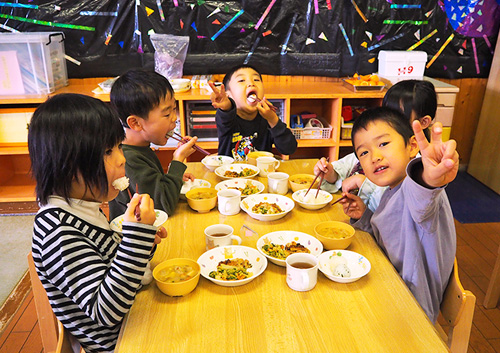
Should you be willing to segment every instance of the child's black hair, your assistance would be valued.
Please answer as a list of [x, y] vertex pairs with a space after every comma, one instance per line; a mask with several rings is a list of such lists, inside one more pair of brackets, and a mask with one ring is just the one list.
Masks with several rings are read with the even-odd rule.
[[[362, 129], [366, 130], [369, 124], [378, 121], [383, 121], [393, 128], [397, 133], [403, 137], [406, 146], [414, 134], [412, 127], [409, 122], [400, 110], [387, 107], [378, 107], [364, 111], [359, 117], [355, 119], [352, 130], [352, 140], [354, 145], [355, 135]], [[356, 146], [353, 147], [356, 151]]]
[[248, 68], [253, 70], [258, 73], [261, 80], [262, 80], [262, 76], [259, 71], [253, 66], [246, 64], [241, 64], [231, 68], [226, 74], [223, 79], [223, 84], [227, 91], [228, 89], [228, 84], [232, 77], [238, 70]]
[[433, 120], [436, 114], [437, 106], [437, 96], [434, 86], [431, 82], [422, 80], [405, 80], [397, 83], [390, 88], [384, 97], [382, 105], [395, 109], [402, 110], [409, 122], [412, 118], [412, 113], [414, 110], [417, 120], [427, 115]]
[[149, 112], [155, 108], [169, 95], [173, 98], [174, 94], [172, 86], [166, 78], [152, 70], [136, 69], [131, 69], [116, 80], [111, 88], [110, 99], [113, 106], [116, 110], [121, 121], [124, 127], [128, 128], [127, 119], [130, 115], [135, 115], [143, 119], [148, 120]]
[[105, 196], [108, 192], [108, 182], [104, 164], [104, 156], [106, 151], [121, 143], [126, 136], [118, 118], [112, 108], [107, 104], [98, 99], [89, 96], [77, 94], [58, 94], [41, 104], [34, 113], [29, 125], [28, 140], [28, 146], [31, 163], [31, 172], [36, 182], [36, 196], [41, 205], [45, 205], [50, 195], [57, 195], [64, 198], [69, 204], [72, 181], [80, 177], [87, 189], [97, 188]]

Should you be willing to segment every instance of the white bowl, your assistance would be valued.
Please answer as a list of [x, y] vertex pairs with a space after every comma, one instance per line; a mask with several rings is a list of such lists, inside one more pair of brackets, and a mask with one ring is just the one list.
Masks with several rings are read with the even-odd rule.
[[[260, 253], [256, 249], [244, 246], [233, 245], [231, 246], [217, 247], [207, 251], [199, 257], [197, 261], [201, 268], [201, 275], [207, 279], [221, 286], [231, 287], [243, 285], [248, 283], [263, 273], [267, 266], [267, 258]], [[247, 259], [253, 266], [247, 271], [252, 273], [252, 276], [241, 280], [235, 280], [227, 281], [210, 278], [209, 273], [216, 270], [219, 262], [229, 259], [237, 259], [235, 258]]]
[[318, 196], [316, 198], [317, 189], [311, 189], [304, 198], [304, 196], [308, 189], [303, 189], [295, 192], [292, 195], [293, 200], [299, 204], [303, 208], [311, 210], [316, 210], [320, 209], [324, 207], [333, 200], [333, 196], [329, 193], [323, 190], [319, 190]]
[[[350, 283], [356, 281], [367, 274], [371, 268], [370, 262], [363, 256], [355, 252], [344, 250], [331, 250], [326, 252], [325, 252], [319, 256], [319, 269], [325, 276], [333, 281], [343, 283]], [[345, 277], [334, 275], [333, 272], [332, 266], [339, 262], [336, 258], [344, 258], [347, 266], [350, 269], [351, 275], [350, 277]]]
[[[267, 194], [263, 194], [251, 195], [241, 201], [240, 205], [241, 209], [253, 218], [262, 221], [273, 221], [282, 218], [292, 210], [295, 206], [294, 201], [287, 197], [282, 195], [276, 194]], [[273, 214], [266, 214], [256, 213], [252, 211], [252, 207], [262, 202], [266, 202], [271, 204], [276, 203], [280, 208], [284, 212]]]
[[294, 231], [277, 231], [266, 234], [259, 238], [256, 244], [257, 250], [266, 257], [273, 263], [277, 265], [285, 267], [287, 261], [273, 257], [267, 254], [263, 251], [262, 247], [268, 242], [272, 243], [276, 245], [285, 245], [293, 241], [302, 245], [308, 249], [312, 255], [317, 256], [321, 254], [323, 250], [323, 246], [321, 242], [317, 239], [311, 235], [305, 233]]
[[189, 190], [202, 187], [203, 188], [211, 188], [211, 183], [205, 180], [201, 179], [194, 179], [194, 181], [189, 180], [183, 183], [183, 186], [181, 187], [180, 194], [180, 198], [184, 200], [186, 200], [186, 196], [185, 195]]
[[[239, 163], [235, 164], [223, 165], [215, 169], [215, 174], [222, 178], [227, 180], [236, 178], [243, 179], [249, 179], [254, 177], [258, 175], [260, 171], [261, 170], [257, 167], [253, 165], [249, 164], [240, 164]], [[247, 176], [239, 177], [229, 177], [224, 175], [228, 171], [239, 173], [243, 171], [245, 169], [251, 169], [253, 173]]]
[[177, 78], [179, 79], [169, 79], [169, 81], [174, 91], [174, 92], [179, 93], [188, 91], [191, 87], [191, 80], [189, 79]]
[[[165, 212], [161, 210], [155, 209], [156, 217], [156, 219], [153, 225], [156, 227], [158, 227], [162, 225], [166, 222], [168, 218], [168, 214]], [[110, 226], [111, 230], [116, 231], [114, 232], [122, 233], [122, 227], [123, 219], [124, 215], [120, 215], [114, 219], [110, 222]]]
[[[232, 179], [223, 181], [217, 184], [214, 188], [218, 191], [223, 190], [231, 188], [237, 188], [242, 192], [241, 197], [244, 198], [248, 196], [255, 195], [262, 193], [265, 189], [265, 185], [258, 181], [250, 179], [241, 180], [241, 177], [236, 179]], [[248, 184], [258, 188], [258, 192], [248, 195], [243, 195], [243, 191]]]
[[216, 155], [211, 155], [204, 157], [201, 162], [208, 169], [214, 173], [215, 169], [223, 165], [230, 164], [234, 162], [234, 158], [227, 156], [220, 155], [222, 156]]

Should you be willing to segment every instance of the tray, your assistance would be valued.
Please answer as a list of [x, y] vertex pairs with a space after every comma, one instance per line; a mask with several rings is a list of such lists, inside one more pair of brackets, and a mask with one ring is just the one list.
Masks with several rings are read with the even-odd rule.
[[351, 90], [355, 92], [364, 92], [368, 91], [372, 92], [377, 91], [383, 91], [386, 87], [385, 83], [382, 87], [381, 85], [375, 86], [366, 86], [356, 85], [356, 86], [350, 83], [345, 81], [345, 79], [342, 79], [343, 83], [343, 85], [347, 87]]

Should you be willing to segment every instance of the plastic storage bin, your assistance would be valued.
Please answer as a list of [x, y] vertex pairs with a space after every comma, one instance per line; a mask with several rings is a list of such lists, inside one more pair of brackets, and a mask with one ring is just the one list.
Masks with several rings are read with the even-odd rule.
[[378, 74], [379, 76], [388, 80], [393, 84], [402, 80], [413, 79], [422, 80], [424, 75], [425, 67], [427, 60], [427, 56], [426, 52], [420, 51], [385, 51], [383, 50], [379, 52], [378, 59]]
[[31, 32], [27, 33], [4, 33], [0, 34], [0, 95], [40, 95], [50, 93], [68, 84], [67, 71], [65, 59], [64, 40], [65, 38], [63, 32]]

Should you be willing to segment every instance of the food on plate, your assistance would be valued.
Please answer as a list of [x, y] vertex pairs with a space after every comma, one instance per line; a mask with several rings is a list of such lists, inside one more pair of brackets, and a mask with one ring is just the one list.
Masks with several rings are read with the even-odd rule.
[[337, 252], [336, 256], [333, 256], [330, 262], [330, 269], [333, 274], [334, 275], [340, 277], [348, 278], [351, 277], [351, 271], [347, 264], [348, 263], [346, 258], [342, 257], [342, 253], [341, 252]]
[[275, 203], [261, 202], [252, 207], [252, 211], [253, 213], [264, 214], [277, 214], [285, 212]]
[[325, 237], [337, 239], [343, 239], [351, 236], [350, 232], [346, 229], [339, 228], [335, 227], [326, 227], [319, 230], [319, 234]]
[[231, 171], [227, 170], [224, 174], [225, 177], [234, 178], [251, 176], [251, 175], [255, 174], [255, 171], [249, 168], [244, 168], [243, 170], [239, 172]]
[[257, 186], [252, 184], [251, 182], [247, 182], [247, 183], [244, 188], [234, 187], [228, 187], [228, 189], [235, 189], [241, 191], [241, 194], [246, 196], [258, 193], [259, 192], [259, 188]]
[[252, 267], [251, 263], [245, 259], [236, 258], [234, 259], [229, 259], [219, 262], [218, 266], [216, 271], [211, 271], [209, 274], [210, 277], [215, 279], [228, 281], [235, 280], [239, 280], [251, 277], [252, 273], [248, 272], [248, 269]]
[[129, 187], [129, 178], [125, 176], [124, 176], [113, 181], [112, 184], [113, 187], [118, 190], [123, 191]]
[[384, 82], [379, 79], [378, 75], [359, 75], [355, 73], [352, 78], [345, 79], [346, 82], [351, 84], [355, 86], [385, 86]]
[[196, 269], [189, 265], [172, 265], [160, 270], [157, 276], [157, 279], [163, 282], [172, 283], [176, 283], [189, 280], [194, 277], [197, 273]]
[[265, 239], [266, 245], [262, 246], [262, 250], [268, 255], [279, 259], [284, 260], [292, 253], [310, 253], [310, 250], [301, 244], [294, 241], [285, 245], [281, 245], [272, 243], [267, 239]]
[[195, 200], [210, 199], [214, 197], [214, 194], [209, 192], [201, 191], [200, 192], [194, 193], [191, 196], [190, 194], [190, 198]]

